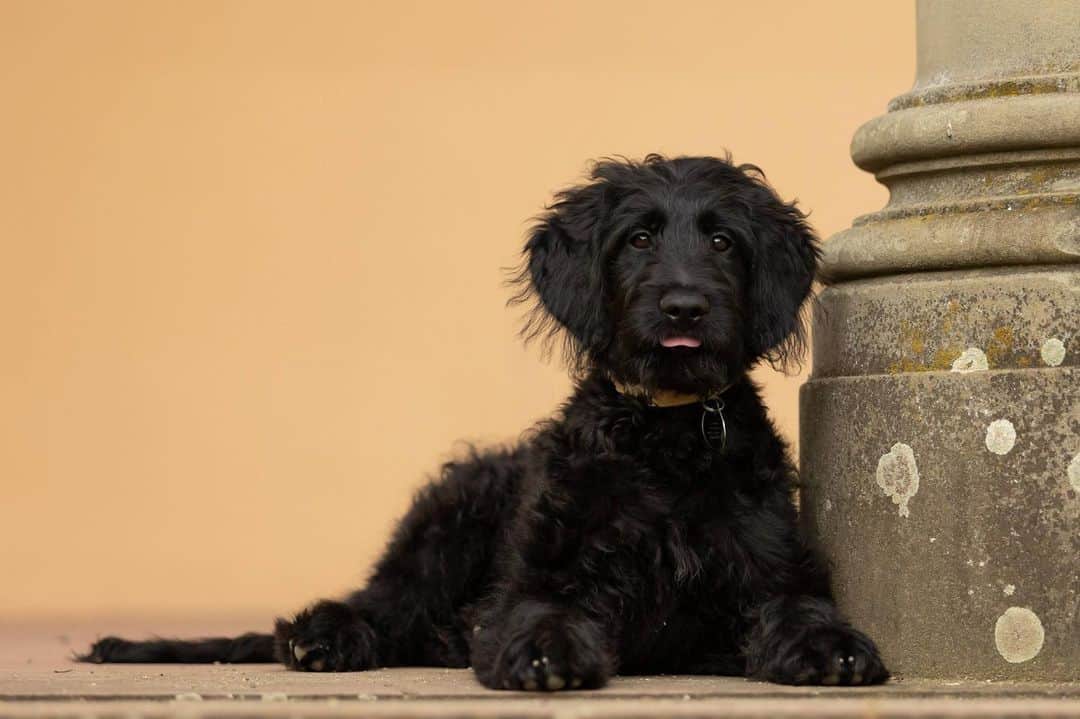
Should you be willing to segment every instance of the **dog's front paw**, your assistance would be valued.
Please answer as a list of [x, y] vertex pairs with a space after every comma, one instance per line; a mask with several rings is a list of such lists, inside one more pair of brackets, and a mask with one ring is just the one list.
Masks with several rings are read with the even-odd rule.
[[[478, 637], [473, 659], [478, 679], [486, 686], [493, 689], [536, 691], [552, 691], [596, 688], [605, 684], [612, 671], [613, 662], [606, 647], [607, 643], [600, 629], [591, 621], [555, 615], [540, 617], [524, 617], [517, 613], [503, 631], [491, 630], [491, 638]], [[493, 642], [485, 650], [484, 641]]]
[[373, 628], [344, 603], [329, 601], [322, 601], [296, 615], [292, 621], [278, 619], [275, 625], [275, 651], [277, 658], [289, 668], [302, 671], [355, 671], [373, 668], [377, 665], [376, 636]]
[[796, 639], [781, 647], [777, 655], [763, 667], [760, 678], [783, 684], [814, 685], [866, 685], [882, 683], [890, 677], [873, 642], [859, 631], [845, 625], [819, 627], [808, 629]]

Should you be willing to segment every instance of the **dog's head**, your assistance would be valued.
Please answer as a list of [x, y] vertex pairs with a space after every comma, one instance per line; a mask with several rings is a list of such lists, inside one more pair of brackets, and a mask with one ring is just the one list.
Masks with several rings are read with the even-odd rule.
[[704, 394], [724, 386], [762, 358], [780, 366], [798, 358], [804, 346], [800, 307], [809, 294], [819, 255], [816, 238], [795, 205], [779, 200], [756, 167], [709, 157], [664, 158], [653, 154], [641, 162], [604, 160], [594, 166], [587, 184], [563, 190], [528, 236], [519, 280], [524, 286], [519, 299], [533, 296], [539, 301], [525, 334], [565, 330], [569, 354], [579, 368], [596, 368], [619, 381], [652, 390], [665, 389]]

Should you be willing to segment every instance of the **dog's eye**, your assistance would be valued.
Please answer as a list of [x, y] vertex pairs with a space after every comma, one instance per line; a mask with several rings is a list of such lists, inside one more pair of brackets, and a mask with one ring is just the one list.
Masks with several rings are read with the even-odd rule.
[[629, 241], [634, 248], [641, 249], [648, 249], [651, 245], [651, 235], [646, 231], [636, 231], [630, 236]]
[[717, 232], [712, 235], [711, 238], [712, 247], [718, 251], [725, 251], [731, 246], [732, 242], [730, 235], [722, 232]]

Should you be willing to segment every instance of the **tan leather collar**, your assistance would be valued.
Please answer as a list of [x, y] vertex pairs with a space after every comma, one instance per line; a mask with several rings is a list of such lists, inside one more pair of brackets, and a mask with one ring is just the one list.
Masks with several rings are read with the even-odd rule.
[[707, 399], [718, 397], [730, 388], [735, 383], [730, 383], [706, 396], [669, 390], [660, 389], [649, 392], [639, 385], [629, 385], [618, 382], [613, 382], [616, 390], [621, 394], [637, 397], [645, 401], [651, 406], [661, 408], [668, 408], [700, 403]]

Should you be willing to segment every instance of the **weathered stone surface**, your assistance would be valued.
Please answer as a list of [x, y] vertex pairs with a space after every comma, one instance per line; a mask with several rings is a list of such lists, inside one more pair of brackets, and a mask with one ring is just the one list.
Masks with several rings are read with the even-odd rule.
[[917, 20], [918, 39], [915, 93], [925, 93], [929, 88], [960, 85], [1027, 76], [1050, 76], [1080, 71], [1080, 33], [1075, 32], [1080, 23], [1080, 5], [1073, 0], [1000, 0], [973, 2], [957, 2], [953, 0], [919, 0]]
[[879, 643], [892, 669], [910, 676], [1030, 679], [1080, 679], [1080, 477], [1080, 374], [1080, 31], [1080, 2], [990, 0], [974, 3], [922, 0], [919, 4], [919, 68], [915, 88], [890, 103], [890, 113], [861, 127], [852, 144], [853, 159], [891, 190], [886, 208], [864, 216], [825, 244], [822, 293], [815, 313], [813, 374], [802, 394], [803, 511], [807, 529], [833, 561], [839, 602]]
[[[1061, 266], [1019, 271], [1005, 268], [979, 271], [923, 273], [861, 280], [829, 286], [820, 294], [814, 320], [814, 378], [953, 370], [961, 356], [972, 350], [985, 356], [985, 369], [1028, 368], [1080, 365], [1080, 267]], [[1055, 340], [1062, 344], [1063, 354], [1043, 357], [1043, 346]], [[961, 363], [956, 370], [974, 369]]]
[[1080, 261], [1080, 208], [1074, 197], [1066, 203], [1033, 201], [1023, 202], [1015, 199], [997, 202], [980, 200], [969, 207], [945, 208], [886, 211], [879, 220], [860, 224], [838, 234], [825, 243], [822, 279], [830, 282], [894, 273], [997, 266], [1040, 265]]
[[[805, 480], [804, 520], [834, 564], [842, 608], [881, 643], [889, 667], [908, 676], [1011, 679], [1077, 679], [1080, 671], [1080, 495], [1070, 483], [1068, 468], [1079, 448], [1080, 406], [1076, 399], [1080, 367], [1065, 370], [1043, 369], [946, 372], [820, 379], [803, 387], [803, 465]], [[1028, 609], [1036, 614], [1046, 635], [1038, 640], [1029, 628], [1014, 641], [995, 642], [996, 623], [1012, 606]], [[1012, 662], [1017, 645], [1034, 652], [1023, 662]], [[911, 461], [889, 461], [907, 455]]]
[[860, 167], [873, 171], [899, 162], [954, 156], [959, 152], [973, 154], [1011, 150], [1029, 150], [1033, 148], [1074, 148], [1080, 138], [1080, 125], [1075, 120], [1080, 109], [1080, 97], [1070, 83], [1054, 84], [1056, 92], [1030, 95], [991, 96], [939, 105], [922, 104], [916, 107], [896, 110], [863, 126], [856, 134], [852, 144], [852, 157]]

